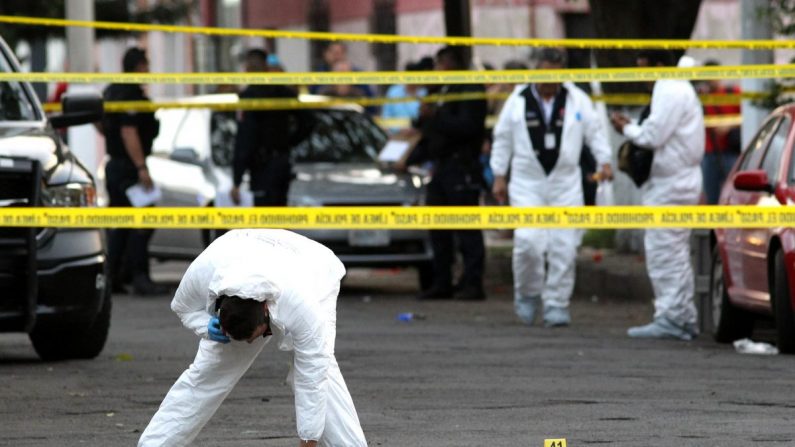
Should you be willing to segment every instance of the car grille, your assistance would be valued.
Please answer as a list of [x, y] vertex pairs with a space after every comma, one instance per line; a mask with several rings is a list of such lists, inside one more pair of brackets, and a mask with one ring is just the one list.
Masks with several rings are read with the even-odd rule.
[[[34, 322], [37, 289], [36, 284], [36, 233], [44, 229], [5, 227], [0, 226], [0, 311], [20, 315], [15, 324], [10, 324], [8, 330], [30, 330]], [[39, 204], [41, 176], [41, 168], [37, 161], [28, 159], [14, 158], [0, 158], [0, 206], [6, 208], [35, 206]]]

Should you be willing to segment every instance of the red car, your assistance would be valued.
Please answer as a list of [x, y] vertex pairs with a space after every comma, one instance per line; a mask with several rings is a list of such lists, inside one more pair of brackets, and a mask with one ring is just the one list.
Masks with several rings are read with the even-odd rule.
[[[731, 342], [751, 335], [755, 319], [761, 316], [774, 319], [777, 332], [777, 344], [780, 352], [795, 353], [795, 319], [793, 311], [795, 307], [795, 229], [790, 227], [763, 229], [720, 229], [714, 231], [712, 239], [712, 268], [710, 290], [713, 335], [717, 342]], [[768, 117], [735, 165], [721, 193], [720, 205], [789, 206], [795, 202], [795, 159], [793, 121], [795, 117], [795, 104], [779, 108]]]

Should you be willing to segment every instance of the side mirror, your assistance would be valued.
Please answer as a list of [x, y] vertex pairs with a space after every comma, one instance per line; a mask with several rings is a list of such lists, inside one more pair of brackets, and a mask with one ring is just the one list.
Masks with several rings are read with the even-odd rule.
[[752, 170], [737, 173], [734, 178], [733, 183], [735, 189], [748, 192], [762, 192], [773, 193], [773, 187], [771, 186], [766, 172], [762, 170]]
[[172, 160], [183, 163], [202, 166], [202, 162], [196, 150], [192, 148], [175, 148], [168, 157]]
[[101, 120], [104, 113], [104, 107], [102, 98], [99, 94], [93, 93], [82, 93], [78, 94], [68, 94], [63, 97], [61, 102], [62, 108], [62, 113], [49, 118], [51, 125], [56, 128], [61, 128], [78, 125], [87, 124]]

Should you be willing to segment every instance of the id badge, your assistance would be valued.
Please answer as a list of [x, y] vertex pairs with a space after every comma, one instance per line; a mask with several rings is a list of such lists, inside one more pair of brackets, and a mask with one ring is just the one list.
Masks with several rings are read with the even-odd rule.
[[550, 150], [554, 150], [556, 147], [556, 141], [555, 134], [553, 133], [545, 133], [544, 142], [545, 149]]

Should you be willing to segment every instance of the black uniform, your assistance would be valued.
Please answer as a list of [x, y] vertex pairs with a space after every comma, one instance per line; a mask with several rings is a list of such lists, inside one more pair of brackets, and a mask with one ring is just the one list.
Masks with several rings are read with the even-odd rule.
[[[106, 113], [103, 122], [103, 129], [106, 142], [106, 151], [110, 158], [105, 168], [106, 176], [106, 185], [109, 197], [109, 207], [129, 207], [131, 204], [126, 194], [126, 189], [138, 182], [138, 169], [128, 155], [121, 134], [121, 127], [132, 126], [137, 129], [145, 157], [151, 153], [152, 144], [159, 130], [159, 124], [152, 113], [125, 112], [123, 113]], [[113, 229], [108, 231], [108, 254], [111, 280], [116, 279], [115, 287], [121, 285], [121, 273], [126, 269], [132, 279], [140, 278], [149, 281], [148, 243], [154, 230], [128, 229]], [[105, 101], [141, 101], [148, 100], [140, 85], [124, 84], [115, 84], [107, 87], [103, 95]]]
[[[239, 186], [246, 171], [250, 172], [250, 188], [254, 196], [255, 206], [286, 206], [289, 187], [292, 177], [292, 168], [290, 160], [290, 151], [307, 133], [308, 113], [300, 110], [268, 110], [266, 111], [248, 111], [243, 113], [238, 125], [233, 162], [233, 184]], [[269, 98], [297, 98], [297, 93], [292, 89], [284, 86], [254, 85], [246, 88], [240, 95], [240, 99]]]
[[[483, 100], [453, 101], [440, 104], [433, 116], [418, 123], [424, 137], [406, 164], [415, 164], [431, 160], [434, 166], [432, 179], [428, 186], [426, 203], [430, 206], [477, 206], [483, 185], [482, 172], [479, 158], [485, 134], [485, 121], [487, 113], [487, 102]], [[434, 251], [434, 282], [432, 288], [438, 291], [448, 291], [452, 289], [452, 268], [454, 261], [455, 237], [463, 258], [464, 270], [459, 285], [463, 289], [474, 289], [482, 292], [485, 251], [482, 231], [478, 230], [431, 231], [431, 240]], [[486, 92], [482, 85], [455, 85], [441, 88], [441, 93]]]

